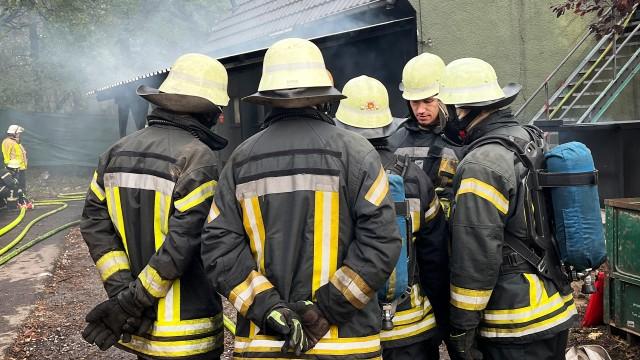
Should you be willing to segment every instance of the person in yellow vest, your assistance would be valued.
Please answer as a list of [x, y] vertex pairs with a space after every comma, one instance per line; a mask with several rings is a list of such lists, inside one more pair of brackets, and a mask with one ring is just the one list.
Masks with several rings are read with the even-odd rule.
[[19, 183], [19, 187], [25, 191], [26, 191], [26, 184], [25, 171], [27, 168], [28, 159], [27, 158], [27, 153], [20, 140], [21, 134], [24, 130], [24, 128], [14, 124], [15, 125], [10, 125], [7, 131], [7, 136], [2, 143], [2, 148], [3, 158], [5, 166], [12, 160], [19, 162], [19, 168], [16, 175]]

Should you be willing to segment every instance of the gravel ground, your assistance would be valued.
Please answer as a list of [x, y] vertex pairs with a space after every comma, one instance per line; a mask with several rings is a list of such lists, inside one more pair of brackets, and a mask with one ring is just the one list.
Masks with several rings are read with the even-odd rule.
[[[45, 285], [45, 290], [37, 301], [34, 310], [20, 328], [16, 340], [7, 350], [6, 360], [37, 359], [136, 359], [131, 355], [115, 349], [103, 352], [94, 346], [88, 346], [79, 335], [84, 326], [83, 316], [96, 304], [106, 298], [100, 283], [99, 276], [88, 254], [88, 250], [81, 237], [78, 229], [74, 227], [66, 237], [64, 249], [56, 263], [53, 274]], [[617, 336], [608, 335], [606, 326], [587, 329], [580, 328], [571, 330], [570, 345], [591, 344], [599, 344], [606, 348], [614, 360], [640, 359], [640, 347], [630, 346]], [[233, 343], [233, 337], [226, 331], [225, 336], [225, 353], [222, 359], [230, 359]], [[576, 302], [581, 316], [586, 306], [586, 297], [576, 292]], [[229, 303], [225, 303], [225, 314], [235, 320], [235, 312]], [[443, 351], [443, 360], [449, 357]]]
[[[88, 253], [88, 249], [82, 239], [78, 228], [73, 228], [66, 237], [64, 248], [54, 267], [53, 274], [45, 285], [45, 289], [35, 305], [34, 309], [20, 328], [16, 339], [6, 352], [6, 360], [39, 359], [63, 359], [128, 360], [137, 358], [132, 355], [114, 348], [104, 352], [84, 342], [80, 334], [85, 325], [84, 317], [92, 307], [106, 298], [98, 273]], [[225, 331], [225, 348], [228, 349], [223, 359], [230, 359], [233, 342], [233, 337]], [[225, 313], [235, 320], [235, 313], [227, 302]]]

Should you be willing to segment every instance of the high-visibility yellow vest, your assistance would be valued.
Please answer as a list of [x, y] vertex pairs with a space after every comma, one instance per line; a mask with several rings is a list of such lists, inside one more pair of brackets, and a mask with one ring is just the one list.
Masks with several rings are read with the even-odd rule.
[[26, 151], [23, 146], [14, 139], [9, 137], [8, 137], [3, 140], [2, 145], [2, 150], [4, 162], [5, 165], [12, 159], [18, 160], [20, 164], [20, 170], [25, 170], [27, 167], [27, 160]]

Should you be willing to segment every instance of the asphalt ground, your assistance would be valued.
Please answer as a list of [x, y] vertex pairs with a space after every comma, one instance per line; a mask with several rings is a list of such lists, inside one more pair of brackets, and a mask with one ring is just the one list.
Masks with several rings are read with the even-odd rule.
[[[0, 267], [0, 355], [12, 341], [17, 329], [30, 312], [37, 298], [42, 292], [47, 278], [51, 276], [51, 271], [55, 260], [60, 252], [65, 236], [70, 230], [64, 230], [35, 245]], [[52, 229], [80, 218], [83, 201], [72, 201], [66, 209], [41, 220], [32, 227], [27, 234], [15, 247], [19, 246]], [[39, 206], [32, 210], [28, 210], [23, 220], [16, 228], [0, 237], [0, 249], [11, 242], [27, 225], [30, 221], [43, 214], [56, 208], [55, 206]], [[0, 227], [4, 226], [17, 217], [18, 213], [3, 210], [0, 213]]]

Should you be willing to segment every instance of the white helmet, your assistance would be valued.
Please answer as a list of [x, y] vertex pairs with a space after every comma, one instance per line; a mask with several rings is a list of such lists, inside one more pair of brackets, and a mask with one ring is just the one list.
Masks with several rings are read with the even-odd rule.
[[16, 135], [23, 132], [24, 130], [24, 128], [20, 126], [13, 124], [15, 125], [10, 125], [7, 131], [7, 134], [14, 135]]

